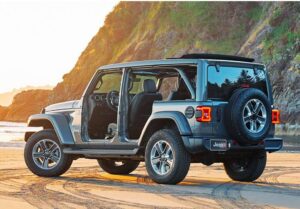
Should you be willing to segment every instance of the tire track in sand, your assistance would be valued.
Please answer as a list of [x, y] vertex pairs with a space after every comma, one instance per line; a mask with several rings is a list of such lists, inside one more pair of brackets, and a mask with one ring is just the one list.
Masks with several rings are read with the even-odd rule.
[[[212, 195], [216, 197], [220, 207], [225, 208], [266, 208], [264, 207], [273, 208], [265, 205], [264, 206], [256, 205], [251, 203], [245, 198], [241, 194], [242, 190], [248, 189], [252, 191], [266, 192], [273, 193], [283, 194], [296, 196], [300, 196], [300, 185], [291, 186], [285, 183], [281, 183], [278, 179], [280, 176], [288, 174], [300, 173], [300, 169], [296, 168], [292, 168], [284, 167], [280, 168], [276, 167], [269, 167], [263, 174], [256, 182], [252, 183], [247, 183], [231, 181], [222, 184], [218, 186], [212, 191]], [[260, 184], [265, 184], [269, 186], [261, 188]]]
[[[94, 208], [118, 208], [120, 207], [159, 208], [155, 203], [155, 199], [151, 205], [143, 204], [138, 204], [130, 201], [120, 200], [114, 198], [104, 197], [93, 192], [99, 190], [116, 191], [143, 192], [155, 194], [169, 201], [193, 208], [251, 208], [260, 208], [261, 206], [251, 202], [241, 195], [242, 190], [276, 193], [296, 196], [300, 196], [300, 189], [299, 184], [288, 184], [280, 181], [279, 177], [283, 175], [300, 173], [300, 168], [280, 167], [268, 167], [262, 177], [255, 183], [243, 183], [231, 181], [227, 182], [203, 184], [200, 179], [196, 179], [196, 183], [192, 185], [184, 184], [175, 186], [167, 185], [159, 185], [154, 183], [145, 174], [144, 170], [140, 167], [135, 173], [144, 173], [139, 174], [129, 175], [130, 179], [120, 180], [116, 177], [105, 174], [97, 167], [82, 168], [78, 167], [72, 169], [62, 177], [54, 178], [47, 178], [37, 177], [29, 173], [28, 169], [16, 169], [0, 170], [0, 195], [22, 199], [34, 206], [40, 208], [75, 208], [79, 207]], [[213, 190], [209, 194], [201, 192], [201, 188]], [[61, 190], [53, 190], [53, 185], [61, 187]], [[184, 182], [188, 183], [189, 179]], [[200, 189], [192, 189], [196, 187]], [[262, 207], [270, 207], [265, 205]]]

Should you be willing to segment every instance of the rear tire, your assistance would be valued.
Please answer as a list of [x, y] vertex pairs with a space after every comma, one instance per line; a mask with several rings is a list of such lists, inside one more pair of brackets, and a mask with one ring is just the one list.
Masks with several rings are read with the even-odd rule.
[[232, 95], [226, 108], [225, 115], [225, 124], [229, 133], [230, 133], [231, 137], [239, 142], [243, 145], [255, 145], [262, 141], [268, 134], [271, 126], [271, 105], [268, 98], [265, 93], [260, 90], [253, 88], [246, 89], [239, 89]]
[[[140, 162], [139, 161], [125, 160], [117, 161], [109, 159], [99, 159], [97, 160], [100, 167], [106, 172], [111, 174], [122, 175], [130, 174], [132, 172], [138, 167]], [[117, 162], [121, 162], [120, 166], [119, 164], [118, 166]]]
[[28, 140], [25, 146], [24, 154], [25, 162], [27, 166], [31, 171], [33, 173], [39, 176], [48, 177], [56, 177], [61, 175], [67, 171], [70, 167], [73, 160], [71, 155], [64, 154], [62, 150], [63, 150], [54, 130], [43, 130], [33, 134]]
[[267, 157], [266, 153], [264, 150], [258, 152], [251, 156], [247, 157], [243, 159], [232, 159], [225, 162], [224, 163], [224, 167], [227, 174], [231, 179], [237, 181], [250, 182], [254, 181], [260, 177], [264, 170], [266, 165]]
[[147, 171], [151, 179], [156, 182], [162, 184], [176, 184], [182, 181], [186, 176], [189, 170], [191, 160], [190, 155], [186, 150], [182, 141], [182, 139], [178, 133], [173, 130], [168, 129], [164, 129], [158, 131], [153, 134], [148, 142], [146, 147], [145, 158], [145, 162]]

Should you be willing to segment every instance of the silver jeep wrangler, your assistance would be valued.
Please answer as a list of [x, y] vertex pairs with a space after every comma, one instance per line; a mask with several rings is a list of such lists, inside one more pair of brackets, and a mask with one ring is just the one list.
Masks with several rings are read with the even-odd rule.
[[97, 159], [101, 168], [105, 171], [112, 174], [129, 174], [137, 168], [140, 162], [144, 161], [149, 175], [156, 183], [175, 184], [183, 180], [187, 174], [191, 163], [201, 163], [208, 165], [218, 162], [223, 162], [226, 173], [234, 180], [241, 181], [254, 181], [263, 173], [266, 163], [266, 152], [272, 152], [280, 150], [282, 146], [282, 139], [274, 138], [274, 125], [279, 122], [279, 110], [274, 108], [271, 88], [267, 73], [264, 65], [256, 63], [250, 58], [225, 55], [207, 54], [189, 54], [178, 58], [159, 60], [141, 61], [103, 66], [98, 69], [79, 100], [50, 105], [42, 110], [41, 114], [32, 115], [27, 122], [29, 127], [43, 127], [43, 130], [36, 132], [26, 132], [25, 137], [26, 145], [24, 155], [27, 166], [36, 175], [48, 177], [59, 176], [69, 169], [74, 159], [83, 158]]

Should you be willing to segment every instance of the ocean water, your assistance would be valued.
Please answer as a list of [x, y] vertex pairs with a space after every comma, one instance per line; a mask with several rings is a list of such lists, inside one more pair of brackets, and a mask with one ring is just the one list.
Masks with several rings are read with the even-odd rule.
[[42, 128], [31, 127], [27, 127], [27, 124], [25, 123], [12, 122], [0, 121], [0, 142], [23, 141], [22, 140], [24, 139], [24, 135], [26, 131], [36, 131], [41, 129]]

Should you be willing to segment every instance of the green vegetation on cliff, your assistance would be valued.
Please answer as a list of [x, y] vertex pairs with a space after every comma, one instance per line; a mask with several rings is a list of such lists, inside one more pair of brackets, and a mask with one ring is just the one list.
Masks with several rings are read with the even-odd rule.
[[284, 7], [278, 7], [274, 10], [270, 20], [270, 26], [274, 27], [271, 32], [267, 34], [263, 42], [264, 46], [263, 53], [263, 60], [267, 62], [276, 61], [274, 62], [287, 61], [292, 58], [296, 56], [294, 55], [299, 52], [300, 33], [299, 29], [300, 13], [300, 3], [297, 4], [289, 4]]
[[85, 86], [97, 67], [106, 64], [125, 61], [164, 58], [175, 56], [179, 56], [184, 53], [195, 52], [209, 52], [235, 54], [242, 44], [245, 38], [252, 28], [260, 19], [253, 16], [260, 15], [263, 6], [258, 3], [240, 2], [241, 3], [194, 2], [121, 2], [107, 17], [105, 24], [99, 31], [91, 41], [78, 60], [74, 68], [71, 72], [64, 76], [64, 81], [54, 89], [53, 102], [61, 101], [80, 97]]

